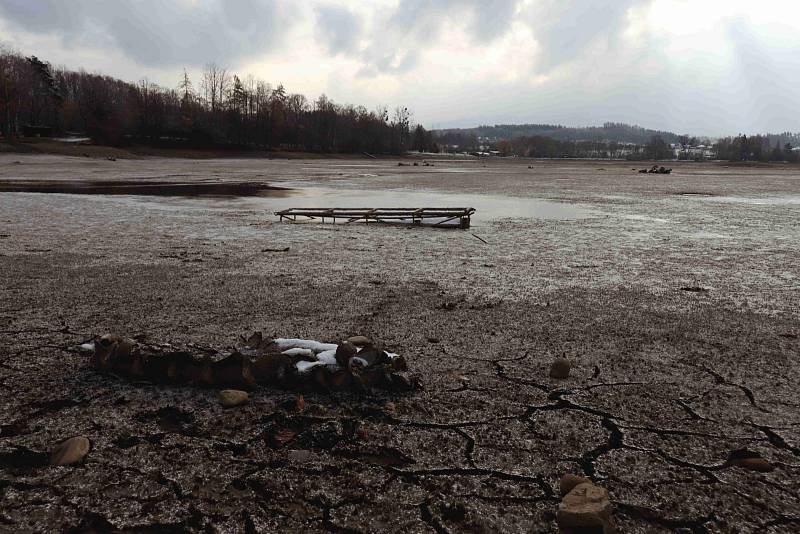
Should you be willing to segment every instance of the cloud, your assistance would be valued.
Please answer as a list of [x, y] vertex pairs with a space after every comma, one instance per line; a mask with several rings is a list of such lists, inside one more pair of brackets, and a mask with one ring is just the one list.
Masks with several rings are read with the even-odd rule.
[[625, 27], [627, 14], [632, 7], [646, 5], [651, 0], [615, 0], [611, 2], [603, 0], [539, 0], [527, 8], [521, 16], [532, 30], [540, 50], [537, 59], [536, 67], [538, 71], [545, 72], [576, 59], [590, 47], [597, 45], [599, 41], [607, 42], [616, 40]]
[[326, 44], [328, 51], [334, 54], [349, 52], [354, 49], [361, 31], [362, 21], [357, 15], [347, 8], [326, 3], [315, 8], [315, 12], [321, 40]]
[[0, 16], [21, 30], [33, 33], [57, 33], [67, 47], [106, 47], [118, 49], [128, 57], [145, 66], [156, 67], [182, 65], [197, 65], [212, 61], [223, 62], [237, 62], [254, 54], [264, 53], [279, 44], [292, 21], [280, 0], [238, 0], [231, 2], [220, 0], [194, 1], [190, 0], [174, 1], [148, 0], [130, 1], [80, 0], [3, 0], [0, 4]]
[[484, 45], [490, 43], [508, 31], [520, 0], [400, 0], [394, 8], [374, 21], [368, 44], [362, 52], [360, 58], [364, 65], [360, 75], [371, 76], [384, 73], [400, 73], [409, 71], [417, 65], [422, 55], [433, 46], [445, 30], [453, 28], [463, 29], [469, 38]]

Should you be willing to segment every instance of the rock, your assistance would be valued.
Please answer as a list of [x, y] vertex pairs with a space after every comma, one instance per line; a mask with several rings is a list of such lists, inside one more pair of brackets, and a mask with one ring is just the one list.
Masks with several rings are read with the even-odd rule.
[[68, 439], [57, 446], [52, 452], [50, 461], [51, 465], [69, 465], [81, 462], [89, 451], [91, 445], [89, 439], [83, 436], [77, 436]]
[[359, 352], [355, 345], [347, 341], [344, 341], [338, 345], [335, 356], [337, 363], [343, 368], [347, 368], [350, 360], [353, 357]]
[[744, 458], [732, 462], [733, 465], [753, 471], [762, 472], [771, 472], [774, 468], [765, 458]]
[[220, 391], [218, 397], [222, 406], [228, 408], [239, 406], [249, 401], [249, 396], [247, 392], [239, 390], [228, 389]]
[[728, 458], [727, 464], [733, 466], [759, 472], [771, 472], [775, 467], [768, 461], [762, 457], [759, 453], [744, 448], [732, 451]]
[[603, 488], [590, 483], [583, 483], [577, 485], [566, 495], [562, 499], [559, 505], [556, 520], [562, 531], [568, 531], [579, 528], [581, 532], [595, 531], [603, 534], [610, 534], [614, 532], [614, 528], [612, 516], [612, 506], [608, 492]]
[[384, 351], [380, 350], [380, 348], [373, 345], [369, 345], [364, 347], [357, 353], [356, 357], [360, 359], [365, 366], [371, 366], [385, 363], [388, 359]]
[[573, 474], [566, 474], [561, 477], [559, 481], [559, 485], [560, 493], [562, 497], [569, 493], [573, 489], [579, 484], [588, 483], [592, 482], [586, 477]]
[[357, 347], [363, 347], [368, 345], [372, 345], [373, 343], [371, 339], [365, 336], [362, 336], [353, 336], [345, 340], [347, 342]]
[[252, 363], [249, 358], [237, 352], [226, 357], [211, 364], [212, 370], [214, 380], [216, 384], [242, 387], [250, 386], [255, 384], [255, 378], [252, 371]]
[[571, 366], [570, 362], [564, 358], [557, 358], [551, 365], [550, 373], [550, 377], [556, 379], [564, 379], [568, 378], [570, 372]]

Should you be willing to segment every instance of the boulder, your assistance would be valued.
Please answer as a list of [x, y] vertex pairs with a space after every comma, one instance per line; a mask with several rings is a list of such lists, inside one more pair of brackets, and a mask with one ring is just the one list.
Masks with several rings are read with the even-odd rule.
[[561, 530], [567, 532], [571, 531], [594, 532], [605, 534], [612, 534], [614, 530], [612, 514], [613, 509], [608, 491], [603, 488], [588, 482], [577, 485], [566, 495], [562, 499], [559, 505], [556, 519]]
[[564, 379], [568, 378], [570, 372], [571, 366], [570, 362], [564, 358], [557, 358], [552, 364], [550, 370], [550, 377], [556, 379]]
[[50, 460], [51, 464], [57, 466], [74, 464], [82, 461], [89, 451], [91, 445], [89, 439], [83, 436], [76, 436], [61, 443], [53, 449]]
[[239, 406], [249, 401], [249, 396], [247, 392], [239, 390], [227, 389], [219, 392], [218, 397], [220, 402], [223, 407], [228, 408]]
[[358, 347], [363, 347], [368, 345], [372, 345], [373, 343], [371, 339], [365, 336], [359, 336], [353, 336], [345, 340], [347, 342]]
[[562, 497], [566, 495], [579, 484], [592, 482], [586, 477], [573, 474], [566, 474], [561, 477], [559, 481], [559, 485], [560, 493]]
[[336, 360], [339, 365], [343, 368], [347, 368], [350, 360], [353, 357], [359, 352], [355, 345], [347, 341], [344, 341], [338, 345], [335, 355]]

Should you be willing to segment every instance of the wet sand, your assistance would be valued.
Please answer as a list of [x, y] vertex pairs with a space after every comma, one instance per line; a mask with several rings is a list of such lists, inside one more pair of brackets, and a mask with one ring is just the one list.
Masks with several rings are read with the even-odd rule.
[[[556, 531], [557, 478], [565, 472], [583, 473], [610, 490], [621, 532], [784, 532], [799, 528], [800, 421], [796, 394], [800, 325], [800, 169], [795, 167], [676, 164], [670, 176], [639, 175], [631, 164], [602, 162], [436, 161], [434, 167], [398, 167], [396, 161], [120, 160], [14, 155], [0, 157], [0, 181], [255, 182], [296, 190], [288, 197], [205, 198], [0, 192], [0, 528], [25, 531], [77, 527], [141, 529], [335, 531]], [[211, 389], [134, 384], [95, 373], [71, 347], [98, 333], [143, 334], [150, 340], [229, 345], [253, 329], [272, 335], [333, 341], [362, 332], [381, 340], [423, 374], [426, 391], [405, 396], [305, 393], [306, 411], [287, 415], [281, 405], [292, 393], [258, 387], [247, 406], [223, 411]], [[471, 201], [478, 212], [469, 231], [383, 226], [279, 223], [272, 210], [328, 202], [420, 202], [424, 199]], [[285, 417], [310, 430], [331, 422], [358, 421], [361, 431], [331, 447], [303, 444], [275, 447], [264, 434]], [[32, 455], [78, 433], [93, 441], [85, 464], [78, 467], [41, 467]], [[776, 468], [767, 474], [724, 465], [730, 451], [743, 448], [758, 452]], [[549, 363], [560, 355], [574, 362], [567, 380], [549, 379]]]

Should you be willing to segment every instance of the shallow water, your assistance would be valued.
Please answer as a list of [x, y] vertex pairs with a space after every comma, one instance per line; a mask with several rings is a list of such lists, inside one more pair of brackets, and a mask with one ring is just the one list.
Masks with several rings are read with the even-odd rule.
[[244, 209], [248, 210], [263, 209], [271, 216], [276, 211], [292, 208], [370, 208], [471, 207], [477, 209], [471, 220], [473, 225], [478, 225], [502, 218], [531, 218], [555, 220], [573, 220], [591, 217], [595, 215], [592, 211], [573, 204], [530, 198], [488, 194], [457, 194], [428, 191], [396, 189], [372, 190], [305, 186], [284, 191], [285, 195], [278, 197], [269, 192], [255, 196], [224, 198], [178, 198], [140, 199], [144, 201], [192, 208]]

